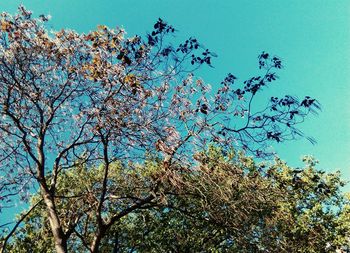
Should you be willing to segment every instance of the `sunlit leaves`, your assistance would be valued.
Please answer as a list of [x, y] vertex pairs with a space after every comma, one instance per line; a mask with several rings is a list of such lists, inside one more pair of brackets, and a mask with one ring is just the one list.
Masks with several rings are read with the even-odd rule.
[[[180, 163], [176, 164], [182, 169], [171, 171], [165, 171], [160, 160], [152, 156], [143, 164], [129, 164], [130, 168], [117, 162], [111, 166], [106, 207], [104, 211], [106, 219], [115, 212], [138, 201], [154, 190], [154, 186], [158, 184], [158, 192], [154, 192], [155, 198], [152, 203], [126, 216], [109, 229], [99, 248], [108, 252], [117, 247], [122, 252], [129, 252], [131, 247], [140, 252], [166, 252], [176, 249], [184, 252], [194, 250], [199, 252], [204, 249], [214, 252], [287, 252], [333, 252], [337, 249], [349, 247], [350, 205], [348, 196], [339, 191], [344, 184], [338, 172], [328, 173], [316, 168], [317, 161], [309, 156], [304, 157], [305, 167], [294, 169], [278, 158], [271, 164], [267, 162], [257, 163], [253, 158], [232, 150], [228, 153], [211, 145], [207, 150], [194, 155], [198, 165], [190, 170], [185, 170]], [[97, 205], [97, 198], [103, 176], [103, 166], [89, 168], [82, 166], [61, 174], [57, 193], [67, 198], [58, 198], [57, 203], [62, 211], [62, 221], [65, 227], [81, 213], [78, 229], [70, 238], [70, 249], [85, 251], [84, 246], [77, 234], [83, 235], [84, 242], [90, 242], [96, 226], [95, 211], [91, 206]], [[26, 221], [11, 243], [13, 249], [29, 246], [39, 250], [44, 244], [49, 251], [53, 246], [47, 223], [43, 221], [45, 217], [45, 213], [41, 205]]]
[[[259, 157], [272, 153], [267, 148], [271, 141], [281, 142], [303, 135], [295, 126], [302, 122], [309, 112], [317, 112], [320, 108], [317, 100], [307, 97], [299, 103], [295, 97], [272, 98], [266, 107], [258, 108], [252, 106], [253, 98], [277, 79], [277, 71], [282, 68], [281, 59], [264, 52], [257, 59], [262, 72], [241, 83], [234, 74], [228, 74], [220, 84], [209, 85], [193, 73], [202, 66], [212, 66], [216, 54], [202, 45], [197, 38], [191, 37], [181, 43], [174, 37], [176, 29], [161, 19], [157, 20], [152, 31], [144, 36], [137, 35], [127, 38], [124, 30], [100, 25], [94, 30], [84, 34], [67, 29], [49, 31], [47, 27], [49, 17], [42, 15], [34, 19], [31, 12], [20, 6], [17, 15], [3, 13], [0, 23], [0, 139], [0, 176], [4, 175], [0, 183], [2, 201], [6, 202], [12, 197], [3, 193], [10, 190], [14, 196], [20, 195], [26, 200], [34, 183], [38, 184], [47, 203], [58, 208], [49, 214], [55, 216], [61, 234], [68, 233], [57, 241], [69, 240], [69, 223], [74, 215], [58, 204], [56, 191], [68, 176], [67, 171], [77, 169], [77, 160], [85, 166], [100, 166], [95, 181], [85, 198], [95, 214], [99, 228], [91, 228], [97, 239], [101, 230], [117, 221], [105, 219], [107, 210], [122, 212], [129, 208], [130, 202], [124, 202], [109, 186], [132, 188], [129, 184], [135, 180], [143, 181], [141, 168], [145, 169], [151, 178], [152, 189], [145, 194], [140, 188], [132, 204], [144, 203], [139, 199], [148, 195], [147, 201], [157, 199], [162, 204], [169, 203], [165, 193], [158, 183], [167, 182], [171, 187], [182, 185], [181, 176], [176, 172], [186, 168], [193, 169], [197, 161], [193, 156], [205, 150], [213, 143], [225, 152], [233, 148], [242, 149]], [[158, 172], [148, 171], [140, 165], [149, 153], [157, 157]], [[112, 165], [116, 161], [131, 166], [120, 172], [124, 177], [114, 185], [112, 175], [117, 172]], [[237, 181], [223, 177], [221, 172], [217, 185], [227, 187]], [[71, 196], [70, 185], [65, 185], [63, 195]], [[223, 201], [218, 201], [223, 211], [228, 208]], [[216, 190], [212, 197], [223, 197]], [[116, 204], [108, 197], [120, 199]], [[259, 179], [251, 187], [259, 187]], [[224, 198], [226, 202], [231, 195]]]

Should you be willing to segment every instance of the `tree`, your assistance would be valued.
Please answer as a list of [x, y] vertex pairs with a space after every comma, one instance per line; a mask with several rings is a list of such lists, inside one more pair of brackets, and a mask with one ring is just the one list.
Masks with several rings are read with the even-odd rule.
[[[113, 225], [101, 242], [100, 252], [309, 252], [333, 252], [338, 248], [350, 247], [350, 199], [339, 190], [344, 184], [338, 173], [326, 173], [315, 168], [317, 162], [309, 157], [305, 157], [305, 168], [292, 168], [278, 158], [271, 164], [254, 162], [252, 158], [239, 154], [223, 154], [222, 150], [212, 147], [206, 152], [201, 154], [200, 164], [193, 171], [177, 172], [178, 188], [173, 183], [164, 181], [160, 187], [161, 194], [147, 206], [127, 215], [117, 223]], [[57, 202], [60, 210], [69, 210], [63, 222], [68, 223], [76, 218], [79, 212], [84, 212], [76, 231], [69, 240], [69, 250], [79, 252], [89, 252], [89, 243], [92, 239], [96, 223], [94, 206], [95, 198], [88, 197], [94, 185], [98, 185], [103, 174], [102, 167], [91, 168], [81, 167], [77, 170], [73, 170], [62, 174], [57, 189], [58, 194], [64, 195], [68, 188], [76, 195], [70, 198], [59, 198]], [[126, 205], [122, 209], [126, 208], [129, 196], [147, 195], [162, 165], [160, 160], [147, 162], [145, 167], [121, 168], [119, 164], [114, 164], [110, 179], [116, 190], [114, 199], [118, 199], [118, 205], [109, 205], [106, 212], [115, 212], [114, 208]], [[24, 225], [17, 233], [10, 245], [11, 252], [21, 252], [21, 249], [30, 248], [34, 252], [54, 252], [54, 243], [46, 217], [45, 206], [41, 205], [25, 219]], [[40, 195], [31, 200], [36, 203]], [[76, 180], [80, 184], [72, 184]]]
[[[193, 37], [176, 47], [171, 44], [171, 36], [176, 30], [159, 18], [152, 32], [144, 37], [123, 38], [125, 33], [122, 29], [113, 30], [103, 26], [87, 34], [79, 34], [68, 29], [50, 33], [44, 25], [49, 18], [43, 15], [33, 19], [31, 12], [20, 6], [19, 13], [13, 16], [2, 12], [0, 39], [0, 111], [2, 119], [0, 123], [0, 143], [2, 150], [0, 154], [0, 194], [2, 202], [10, 202], [13, 195], [27, 201], [32, 191], [38, 187], [47, 212], [47, 217], [57, 253], [67, 252], [68, 243], [84, 213], [77, 213], [76, 221], [65, 225], [62, 215], [66, 210], [59, 210], [57, 190], [61, 173], [77, 168], [77, 162], [92, 166], [100, 165], [103, 172], [95, 198], [96, 224], [89, 247], [91, 252], [98, 252], [102, 239], [110, 228], [128, 213], [148, 205], [156, 198], [160, 181], [172, 176], [176, 163], [188, 168], [194, 164], [193, 154], [207, 148], [209, 142], [227, 148], [241, 148], [258, 156], [266, 155], [265, 148], [271, 140], [279, 142], [303, 135], [296, 127], [310, 111], [315, 111], [320, 107], [315, 99], [306, 97], [300, 101], [293, 97], [271, 98], [267, 106], [255, 112], [251, 107], [253, 100], [259, 91], [277, 78], [274, 71], [282, 67], [280, 59], [263, 52], [259, 57], [259, 67], [265, 73], [245, 81], [242, 88], [234, 87], [236, 77], [230, 73], [223, 81], [217, 91], [213, 93], [205, 82], [192, 73], [202, 65], [210, 65], [214, 53], [205, 48]], [[113, 212], [105, 213], [113, 194], [109, 181], [113, 164], [117, 161], [123, 164], [142, 162], [147, 154], [159, 154], [163, 160], [163, 167], [153, 188], [148, 195], [136, 199], [128, 206], [123, 209], [119, 206]]]

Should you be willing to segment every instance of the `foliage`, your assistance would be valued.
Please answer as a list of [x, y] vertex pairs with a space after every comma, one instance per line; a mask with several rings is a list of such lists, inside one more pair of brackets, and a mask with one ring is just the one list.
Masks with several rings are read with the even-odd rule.
[[[13, 199], [29, 200], [33, 188], [38, 187], [47, 212], [47, 218], [55, 243], [56, 251], [62, 253], [67, 251], [81, 221], [88, 219], [86, 212], [93, 209], [96, 221], [87, 239], [91, 252], [98, 252], [107, 231], [129, 213], [143, 208], [163, 194], [158, 185], [166, 178], [176, 188], [181, 183], [176, 176], [179, 164], [187, 171], [194, 165], [193, 155], [206, 149], [211, 142], [228, 150], [232, 148], [243, 149], [257, 156], [266, 155], [266, 147], [273, 141], [279, 142], [303, 135], [296, 127], [308, 114], [320, 108], [315, 98], [306, 97], [300, 101], [292, 96], [286, 96], [282, 98], [272, 97], [267, 106], [253, 111], [252, 103], [259, 91], [278, 78], [275, 72], [282, 67], [280, 59], [265, 52], [259, 56], [259, 68], [264, 72], [245, 81], [242, 87], [237, 84], [235, 75], [229, 74], [215, 90], [211, 90], [209, 85], [194, 76], [194, 71], [203, 65], [210, 65], [215, 54], [202, 46], [196, 38], [191, 38], [175, 47], [172, 42], [175, 29], [161, 19], [157, 21], [152, 32], [143, 37], [139, 36], [125, 38], [125, 30], [101, 26], [87, 34], [81, 34], [70, 30], [50, 31], [46, 28], [47, 16], [41, 15], [34, 19], [30, 11], [21, 6], [15, 16], [3, 12], [0, 24], [0, 114], [2, 118], [0, 122], [0, 209]], [[154, 154], [162, 158], [162, 164], [148, 187], [153, 187], [151, 191], [139, 189], [128, 199], [118, 199], [119, 187], [124, 185], [128, 189], [128, 182], [117, 183], [115, 190], [110, 183], [116, 161], [120, 161], [123, 169], [129, 163], [142, 162], [147, 154]], [[77, 208], [75, 212], [65, 209], [63, 199], [75, 198], [74, 187], [58, 190], [65, 183], [60, 181], [71, 173], [77, 176], [82, 163], [89, 168], [100, 165], [98, 176], [89, 194], [84, 192], [86, 200], [76, 201]], [[126, 181], [131, 177], [138, 177], [127, 170], [124, 175]], [[85, 201], [89, 203], [89, 207], [79, 207]], [[81, 178], [72, 182], [81, 182]]]
[[[161, 181], [159, 194], [147, 205], [125, 216], [110, 228], [101, 243], [101, 252], [332, 252], [343, 247], [349, 246], [350, 226], [350, 199], [339, 190], [345, 185], [338, 173], [327, 173], [315, 168], [316, 160], [305, 157], [305, 168], [297, 169], [290, 167], [284, 162], [277, 158], [273, 164], [257, 163], [242, 154], [224, 154], [217, 148], [212, 147], [207, 152], [198, 154], [199, 165], [190, 171], [177, 171], [177, 188], [167, 180]], [[86, 247], [92, 239], [93, 229], [96, 225], [96, 214], [93, 208], [95, 200], [88, 195], [99, 188], [99, 178], [104, 174], [102, 169], [82, 167], [78, 170], [73, 170], [61, 175], [58, 193], [62, 194], [69, 188], [77, 196], [69, 198], [58, 198], [59, 210], [65, 210], [70, 212], [61, 215], [66, 224], [75, 219], [74, 215], [84, 211], [84, 216], [79, 220], [78, 231], [70, 237], [69, 246], [72, 251], [89, 252]], [[156, 162], [149, 161], [142, 166], [122, 169], [120, 164], [113, 166], [110, 185], [115, 191], [115, 195], [109, 202], [114, 203], [104, 210], [105, 215], [116, 212], [116, 206], [130, 206], [131, 196], [146, 196], [150, 193], [159, 169]], [[25, 220], [25, 225], [17, 233], [11, 245], [11, 252], [21, 252], [20, 249], [31, 248], [35, 253], [54, 248], [47, 221], [44, 206], [42, 205]]]

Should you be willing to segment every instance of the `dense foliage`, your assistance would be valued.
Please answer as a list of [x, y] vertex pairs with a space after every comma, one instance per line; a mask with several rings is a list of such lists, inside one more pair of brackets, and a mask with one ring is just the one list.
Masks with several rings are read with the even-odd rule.
[[[296, 169], [289, 166], [278, 158], [271, 164], [253, 162], [252, 158], [237, 153], [224, 154], [219, 149], [211, 147], [208, 152], [196, 155], [199, 163], [195, 169], [173, 172], [171, 177], [159, 176], [170, 172], [164, 171], [156, 160], [151, 160], [142, 165], [126, 167], [116, 163], [111, 170], [109, 185], [113, 190], [104, 213], [106, 217], [115, 212], [121, 213], [131, 206], [135, 198], [140, 199], [152, 193], [155, 184], [160, 189], [142, 209], [138, 209], [126, 215], [110, 228], [101, 243], [101, 252], [333, 252], [350, 246], [350, 198], [340, 191], [344, 183], [340, 178], [339, 173], [327, 173], [316, 168], [316, 160], [305, 156], [305, 167]], [[88, 168], [82, 165], [76, 170], [68, 171], [61, 175], [60, 182], [57, 189], [57, 203], [64, 226], [68, 229], [71, 223], [79, 217], [78, 225], [69, 240], [69, 249], [73, 252], [89, 252], [89, 245], [93, 238], [93, 232], [96, 225], [96, 195], [101, 188], [100, 179], [103, 175], [102, 167]], [[54, 243], [47, 220], [44, 205], [39, 205], [25, 220], [24, 226], [19, 229], [11, 243], [11, 252], [21, 252], [24, 248], [37, 252], [54, 252]], [[38, 194], [31, 202], [36, 202], [41, 198]]]

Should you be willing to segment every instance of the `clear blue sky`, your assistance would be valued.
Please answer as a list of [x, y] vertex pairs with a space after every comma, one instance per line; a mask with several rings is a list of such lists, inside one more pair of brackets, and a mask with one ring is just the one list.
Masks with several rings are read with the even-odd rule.
[[215, 69], [207, 69], [201, 72], [202, 77], [214, 86], [229, 72], [235, 73], [242, 81], [258, 72], [257, 65], [257, 55], [263, 50], [279, 56], [283, 59], [285, 67], [279, 74], [280, 80], [266, 92], [270, 95], [283, 95], [287, 94], [300, 96], [309, 95], [318, 99], [322, 105], [322, 112], [317, 116], [310, 116], [302, 127], [303, 131], [316, 139], [318, 143], [314, 146], [304, 140], [284, 143], [276, 148], [281, 157], [294, 166], [300, 165], [300, 157], [305, 154], [313, 155], [320, 160], [320, 167], [330, 171], [340, 169], [346, 178], [350, 180], [350, 28], [350, 0], [302, 0], [286, 1], [276, 0], [272, 1], [206, 0], [112, 0], [32, 0], [22, 1], [13, 0], [0, 2], [0, 11], [15, 12], [17, 5], [22, 3], [37, 15], [43, 13], [52, 15], [51, 25], [55, 31], [63, 27], [85, 32], [95, 28], [99, 24], [105, 24], [111, 27], [120, 26], [124, 27], [129, 35], [142, 34], [151, 30], [154, 23], [159, 16], [179, 30], [178, 34], [179, 38], [194, 36], [219, 56], [214, 62]]

